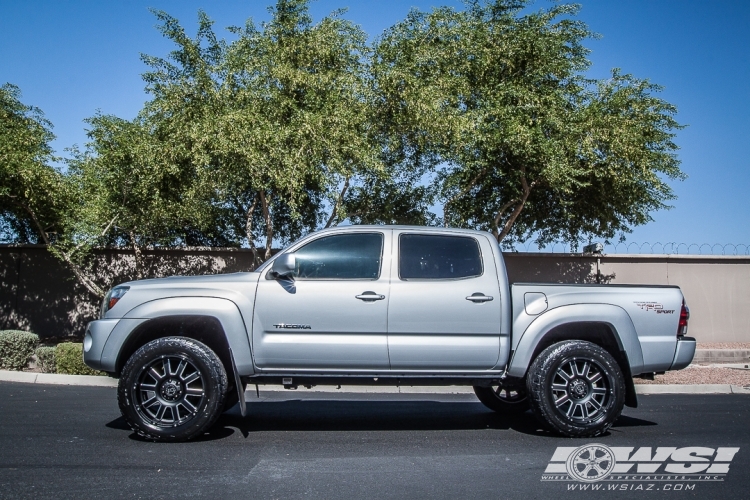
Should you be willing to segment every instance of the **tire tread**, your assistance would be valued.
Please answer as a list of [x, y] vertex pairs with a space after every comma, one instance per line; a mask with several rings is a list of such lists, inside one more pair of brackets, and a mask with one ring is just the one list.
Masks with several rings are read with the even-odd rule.
[[[118, 385], [117, 395], [118, 403], [122, 414], [128, 424], [137, 435], [145, 439], [153, 441], [170, 441], [174, 442], [188, 440], [200, 435], [213, 426], [220, 415], [224, 406], [227, 395], [228, 379], [225, 368], [216, 354], [204, 344], [196, 340], [185, 337], [163, 337], [150, 342], [141, 347], [130, 357], [122, 371]], [[130, 415], [130, 392], [128, 386], [132, 381], [132, 376], [137, 376], [142, 364], [141, 360], [146, 359], [153, 353], [163, 351], [185, 352], [203, 362], [208, 368], [207, 383], [217, 384], [214, 391], [218, 396], [203, 410], [208, 416], [201, 422], [195, 422], [193, 426], [172, 435], [162, 435], [154, 432], [142, 425]]]
[[[594, 437], [602, 435], [610, 428], [620, 415], [623, 409], [626, 388], [622, 371], [613, 357], [601, 347], [590, 342], [578, 340], [560, 342], [548, 347], [538, 355], [532, 363], [528, 371], [527, 384], [530, 405], [537, 419], [547, 428], [569, 437]], [[555, 410], [547, 400], [545, 394], [547, 389], [545, 381], [550, 371], [559, 360], [574, 352], [581, 357], [592, 356], [596, 357], [605, 364], [605, 368], [614, 376], [615, 381], [613, 389], [611, 408], [603, 421], [592, 427], [584, 427], [568, 423], [557, 417]]]

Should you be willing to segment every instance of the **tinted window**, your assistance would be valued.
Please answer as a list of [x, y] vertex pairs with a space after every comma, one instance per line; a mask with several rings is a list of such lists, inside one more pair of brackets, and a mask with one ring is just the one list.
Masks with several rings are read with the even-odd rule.
[[354, 233], [331, 236], [320, 238], [304, 246], [295, 252], [296, 268], [295, 276], [300, 278], [321, 279], [377, 279], [379, 275], [383, 243], [383, 233]]
[[474, 238], [469, 237], [402, 234], [400, 238], [399, 265], [399, 275], [401, 279], [453, 279], [480, 276], [482, 272], [482, 265], [478, 243]]

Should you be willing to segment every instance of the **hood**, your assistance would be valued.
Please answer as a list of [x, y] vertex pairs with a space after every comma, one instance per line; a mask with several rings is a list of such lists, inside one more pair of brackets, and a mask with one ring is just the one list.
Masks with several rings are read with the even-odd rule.
[[132, 287], [133, 288], [170, 287], [188, 287], [192, 285], [203, 286], [209, 285], [213, 283], [223, 283], [256, 281], [258, 276], [257, 272], [238, 272], [236, 273], [207, 275], [187, 276], [174, 276], [162, 278], [146, 279], [127, 282], [120, 285]]

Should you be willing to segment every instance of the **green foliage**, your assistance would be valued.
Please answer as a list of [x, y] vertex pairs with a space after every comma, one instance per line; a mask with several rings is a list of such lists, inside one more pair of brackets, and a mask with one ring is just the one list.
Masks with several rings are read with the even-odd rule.
[[412, 178], [405, 172], [394, 172], [386, 176], [374, 175], [363, 178], [359, 183], [347, 191], [343, 201], [346, 216], [352, 224], [393, 224], [416, 225], [431, 225], [436, 223], [436, 217], [429, 210], [435, 199], [435, 192], [431, 187], [419, 184], [419, 179]]
[[20, 100], [21, 93], [19, 87], [6, 83], [0, 89], [0, 241], [23, 243], [48, 243], [58, 230], [61, 216], [70, 198], [63, 175], [49, 164], [56, 159], [50, 144], [54, 137], [51, 131], [52, 125], [38, 108], [23, 104]]
[[[154, 11], [160, 32], [176, 47], [167, 57], [141, 56], [149, 69], [143, 76], [150, 99], [133, 121], [99, 113], [87, 120], [89, 141], [82, 150], [73, 149], [65, 174], [54, 167], [51, 126], [39, 109], [20, 103], [20, 90], [9, 84], [0, 88], [0, 237], [17, 242], [43, 242], [66, 263], [92, 295], [102, 298], [109, 283], [94, 273], [91, 256], [96, 247], [126, 247], [134, 253], [134, 268], [118, 270], [120, 278], [147, 277], [143, 250], [150, 247], [250, 245], [258, 261], [270, 256], [272, 245], [281, 245], [317, 228], [347, 221], [354, 223], [440, 224], [489, 230], [506, 245], [536, 237], [539, 244], [562, 240], [573, 243], [593, 237], [613, 238], [651, 220], [652, 212], [665, 208], [674, 195], [667, 181], [685, 178], [675, 154], [676, 108], [658, 97], [659, 86], [616, 70], [607, 80], [586, 79], [589, 52], [583, 43], [596, 36], [575, 16], [578, 6], [559, 4], [531, 12], [528, 0], [468, 0], [464, 11], [441, 6], [426, 13], [414, 10], [369, 46], [364, 31], [335, 12], [314, 23], [306, 0], [277, 0], [269, 21], [230, 28], [231, 42], [218, 37], [207, 14], [199, 11], [196, 37], [189, 37], [179, 21], [163, 11]], [[429, 208], [442, 202], [445, 219], [438, 219]]]
[[63, 374], [86, 375], [105, 375], [104, 372], [92, 369], [85, 365], [83, 361], [83, 343], [76, 343], [67, 342], [56, 345], [55, 358], [57, 373]]
[[43, 373], [56, 373], [56, 364], [55, 357], [56, 347], [52, 346], [40, 346], [35, 349], [34, 353], [37, 360], [37, 367], [40, 368]]
[[683, 179], [672, 138], [679, 126], [674, 119], [675, 107], [654, 96], [660, 87], [615, 70], [609, 80], [593, 81], [583, 75], [589, 64], [583, 41], [594, 36], [582, 22], [573, 19], [578, 6], [560, 5], [521, 15], [527, 1], [492, 0], [470, 4], [464, 12], [442, 7], [429, 13], [411, 12], [406, 20], [391, 28], [378, 42], [373, 73], [381, 93], [383, 117], [393, 117], [391, 135], [398, 139], [392, 148], [407, 159], [429, 158], [437, 168], [438, 189], [444, 202], [445, 224], [490, 230], [502, 242], [524, 241], [535, 235], [540, 244], [562, 239], [574, 243], [591, 236], [610, 238], [651, 220], [652, 211], [664, 208], [674, 194], [664, 179]]
[[324, 208], [331, 205], [335, 214], [328, 223], [345, 218], [342, 186], [353, 184], [359, 176], [381, 170], [378, 145], [371, 131], [372, 92], [368, 83], [366, 35], [355, 25], [333, 14], [314, 24], [310, 16], [307, 0], [280, 0], [271, 10], [272, 20], [257, 26], [249, 19], [243, 27], [229, 28], [238, 39], [230, 43], [218, 40], [206, 15], [200, 12], [197, 37], [191, 40], [176, 20], [163, 12], [156, 12], [162, 33], [178, 46], [168, 59], [145, 56], [144, 61], [153, 69], [143, 76], [153, 97], [142, 114], [157, 130], [165, 129], [178, 150], [203, 167], [198, 174], [207, 203], [229, 209], [233, 234], [242, 234], [253, 249], [257, 240], [265, 240], [265, 257], [269, 256], [273, 240], [288, 241], [318, 226], [324, 219]]
[[26, 331], [6, 330], [0, 332], [0, 369], [20, 371], [27, 367], [28, 362], [38, 343], [39, 339], [37, 335]]

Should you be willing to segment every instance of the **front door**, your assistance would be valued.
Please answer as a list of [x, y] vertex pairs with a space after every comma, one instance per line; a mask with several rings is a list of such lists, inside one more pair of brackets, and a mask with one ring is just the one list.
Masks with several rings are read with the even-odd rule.
[[387, 370], [389, 366], [387, 344], [387, 313], [389, 289], [390, 243], [391, 230], [375, 231], [366, 231], [324, 235], [291, 250], [295, 257], [295, 270], [293, 279], [274, 279], [267, 275], [261, 277], [257, 291], [253, 327], [254, 354], [256, 365], [263, 370], [297, 371], [302, 370]]
[[471, 371], [492, 369], [498, 361], [501, 318], [501, 300], [498, 281], [490, 242], [486, 237], [457, 233], [438, 235], [394, 231], [394, 242], [397, 246], [398, 261], [392, 263], [394, 268], [388, 317], [389, 327], [388, 339], [391, 368], [395, 370], [420, 371]]

